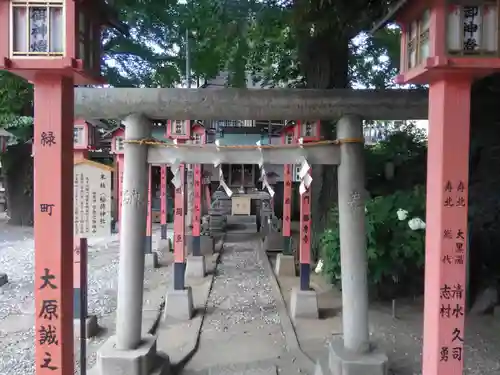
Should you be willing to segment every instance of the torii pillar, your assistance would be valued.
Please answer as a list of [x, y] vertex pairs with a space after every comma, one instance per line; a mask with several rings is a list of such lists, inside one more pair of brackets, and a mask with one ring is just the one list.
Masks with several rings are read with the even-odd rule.
[[292, 211], [291, 213], [292, 191], [292, 165], [286, 163], [284, 166], [283, 198], [282, 233], [284, 243], [283, 246], [283, 253], [279, 253], [277, 256], [275, 268], [275, 273], [279, 276], [296, 277], [295, 257], [292, 253], [291, 221]]
[[332, 340], [330, 344], [329, 362], [333, 375], [367, 374], [374, 375], [386, 375], [388, 358], [384, 353], [372, 347], [369, 340], [367, 264], [365, 223], [365, 175], [362, 119], [357, 116], [349, 115], [341, 118], [337, 124], [337, 137], [340, 143], [340, 163], [338, 167], [338, 200], [341, 268], [343, 337]]
[[206, 268], [205, 257], [201, 252], [201, 227], [202, 185], [202, 164], [195, 164], [193, 170], [193, 195], [192, 230], [191, 241], [192, 255], [188, 256], [186, 266], [186, 276], [190, 277], [201, 278], [206, 275]]
[[[120, 235], [120, 255], [118, 292], [116, 322], [116, 334], [108, 339], [100, 349], [98, 355], [99, 367], [102, 375], [128, 374], [135, 375], [144, 375], [144, 369], [152, 365], [156, 353], [156, 338], [148, 334], [142, 335], [142, 312], [143, 302], [145, 254], [143, 250], [146, 231], [148, 191], [148, 146], [140, 143], [125, 143], [124, 147], [126, 156], [124, 166], [122, 216]], [[140, 141], [151, 137], [151, 122], [142, 115], [133, 114], [124, 119], [125, 126], [125, 141]]]
[[153, 174], [153, 166], [149, 164], [148, 169], [148, 184], [147, 215], [146, 232], [144, 244], [145, 262], [145, 266], [149, 268], [156, 268], [159, 266], [158, 261], [158, 256], [156, 252], [157, 251], [153, 251], [152, 235], [152, 204], [153, 188], [152, 184]]
[[160, 220], [161, 228], [159, 246], [158, 246], [160, 251], [169, 251], [170, 247], [167, 234], [168, 234], [168, 193], [167, 180], [168, 166], [164, 164], [160, 166], [160, 206]]

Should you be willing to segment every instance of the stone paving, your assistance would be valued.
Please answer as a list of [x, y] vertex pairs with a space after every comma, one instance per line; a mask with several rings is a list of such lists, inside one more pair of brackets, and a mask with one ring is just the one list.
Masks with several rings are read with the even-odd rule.
[[215, 278], [208, 300], [205, 320], [202, 325], [199, 349], [185, 369], [185, 374], [205, 374], [209, 375], [238, 374], [296, 374], [301, 371], [294, 365], [295, 357], [287, 346], [286, 332], [282, 323], [283, 316], [280, 312], [278, 299], [273, 288], [271, 277], [259, 256], [260, 239], [252, 241], [225, 243], [216, 272]]

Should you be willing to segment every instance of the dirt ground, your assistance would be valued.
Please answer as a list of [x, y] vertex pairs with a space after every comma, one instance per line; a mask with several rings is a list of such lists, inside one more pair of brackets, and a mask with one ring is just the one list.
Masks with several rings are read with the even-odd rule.
[[[394, 319], [391, 303], [372, 303], [370, 309], [370, 332], [372, 336], [372, 341], [386, 352], [390, 360], [390, 371], [396, 375], [417, 375], [421, 374], [423, 320], [423, 296], [418, 298], [398, 299], [395, 305], [396, 316]], [[311, 286], [317, 291], [320, 311], [320, 319], [316, 321], [299, 319], [294, 323], [299, 341], [304, 352], [312, 359], [326, 360], [325, 347], [334, 336], [342, 335], [341, 306], [342, 308], [341, 294], [336, 288], [326, 283], [323, 277], [312, 273], [311, 280]], [[469, 375], [500, 375], [500, 316], [484, 315], [470, 315], [466, 318], [466, 326], [464, 352], [465, 363], [464, 374]], [[278, 279], [285, 302], [289, 303], [291, 288], [298, 285], [298, 278], [280, 277]], [[271, 263], [274, 264], [274, 259], [270, 257]]]

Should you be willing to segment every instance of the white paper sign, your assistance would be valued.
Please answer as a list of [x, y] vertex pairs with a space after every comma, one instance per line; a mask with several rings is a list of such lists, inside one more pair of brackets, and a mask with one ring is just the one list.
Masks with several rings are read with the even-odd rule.
[[112, 174], [108, 167], [91, 161], [84, 161], [74, 165], [74, 236], [79, 238], [102, 237], [111, 235], [111, 205], [112, 201], [111, 192], [111, 184]]

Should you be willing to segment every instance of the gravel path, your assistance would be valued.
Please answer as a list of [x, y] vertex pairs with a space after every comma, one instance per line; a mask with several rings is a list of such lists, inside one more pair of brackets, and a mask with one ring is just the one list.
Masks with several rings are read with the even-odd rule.
[[[2, 223], [0, 230], [0, 265], [9, 276], [9, 283], [0, 288], [0, 346], [3, 350], [0, 354], [0, 374], [19, 375], [29, 375], [34, 373], [34, 303], [33, 299], [34, 279], [34, 243], [32, 237], [32, 233], [29, 229], [10, 227]], [[89, 239], [89, 287], [88, 292], [89, 312], [97, 315], [99, 321], [104, 320], [112, 314], [116, 308], [116, 296], [118, 265], [118, 238], [116, 235], [107, 238]], [[98, 347], [105, 338], [92, 339], [92, 346]], [[95, 359], [95, 353], [89, 350], [89, 366]]]
[[283, 360], [286, 355], [286, 344], [269, 277], [266, 273], [255, 249], [258, 243], [250, 241], [242, 243], [225, 243], [217, 270], [213, 288], [208, 299], [206, 320], [203, 325], [199, 350], [194, 358], [194, 363], [188, 366], [192, 369], [209, 368], [208, 374], [256, 374], [272, 372]]

